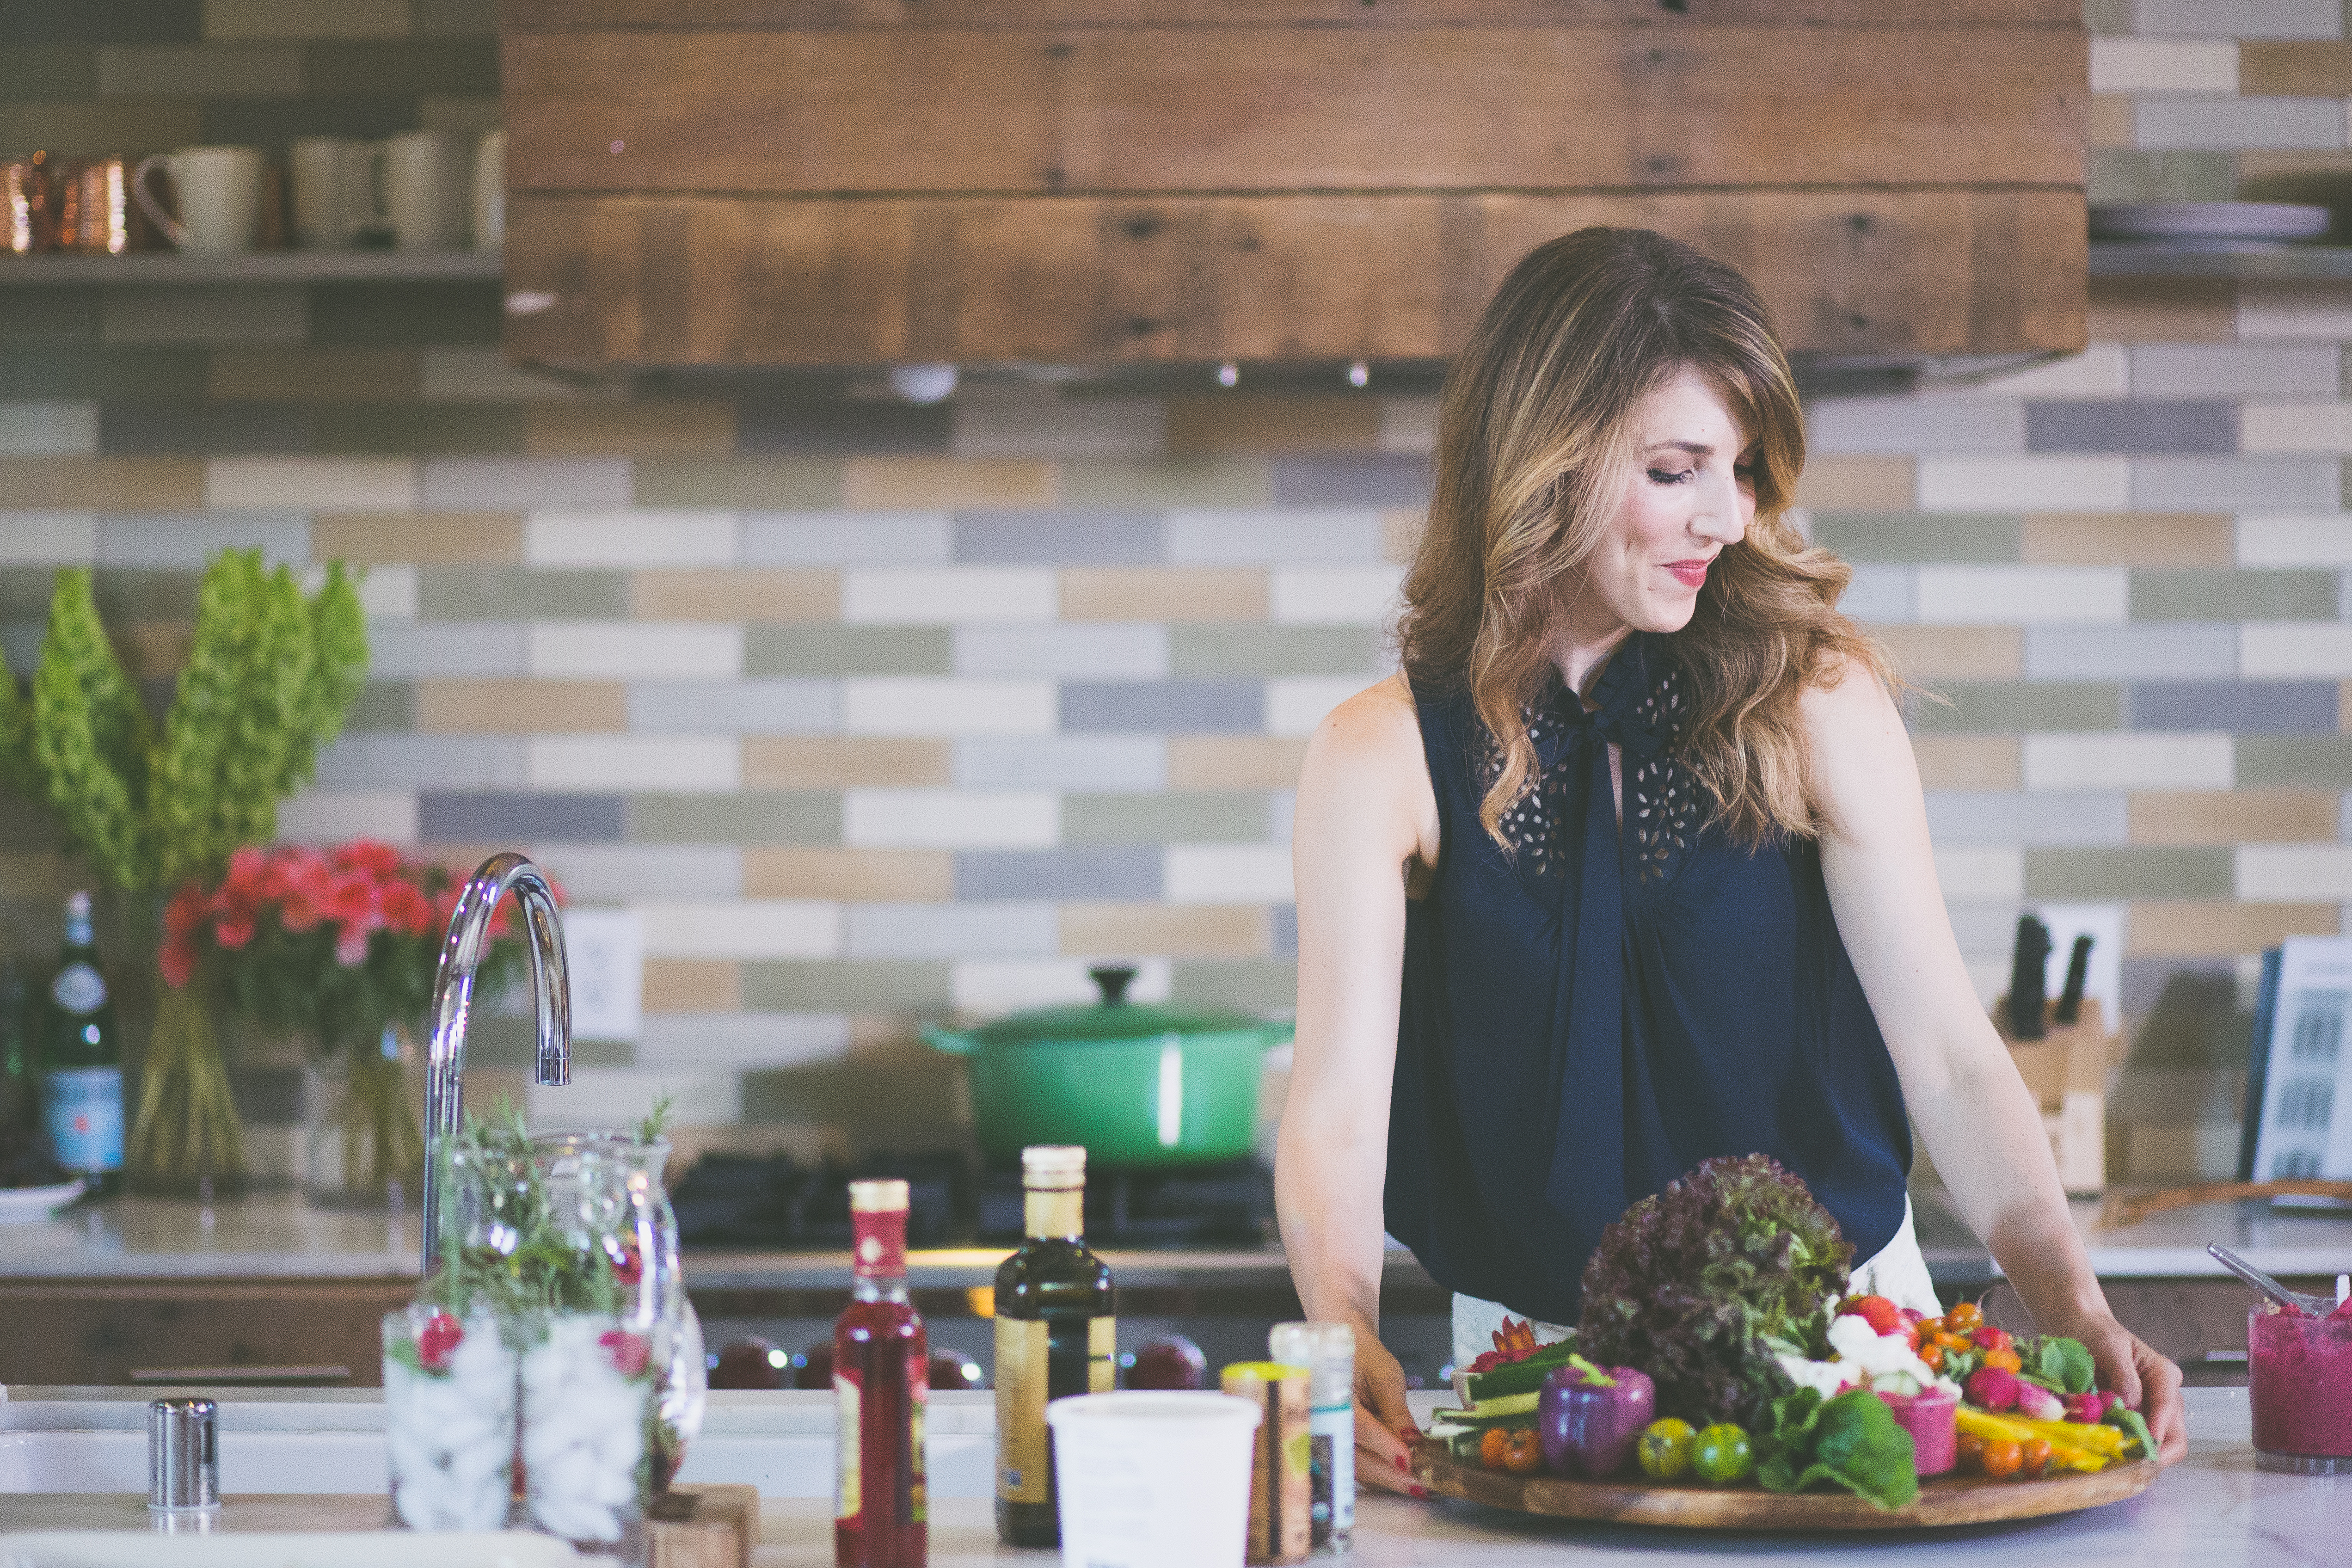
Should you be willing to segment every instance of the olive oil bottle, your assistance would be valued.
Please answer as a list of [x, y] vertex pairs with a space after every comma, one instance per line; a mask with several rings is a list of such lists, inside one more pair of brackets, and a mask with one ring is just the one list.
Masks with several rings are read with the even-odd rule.
[[1113, 1387], [1116, 1350], [1115, 1302], [1110, 1270], [1084, 1245], [1084, 1147], [1034, 1146], [1023, 1151], [1026, 1241], [997, 1271], [994, 1289], [995, 1378], [998, 1443], [996, 1519], [1000, 1541], [1016, 1546], [1055, 1546], [1059, 1542], [1056, 1486], [1045, 1407], [1053, 1399], [1108, 1391]]

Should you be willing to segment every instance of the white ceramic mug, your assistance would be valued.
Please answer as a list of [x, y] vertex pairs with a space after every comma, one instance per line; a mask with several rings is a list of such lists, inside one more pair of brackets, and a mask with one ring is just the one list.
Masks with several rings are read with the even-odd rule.
[[372, 142], [322, 136], [297, 139], [291, 147], [292, 225], [295, 242], [303, 248], [340, 248], [351, 246], [367, 231], [382, 226], [377, 147]]
[[503, 128], [484, 134], [477, 142], [474, 163], [472, 205], [472, 244], [476, 250], [495, 251], [504, 247], [506, 213], [504, 171], [507, 137]]
[[[261, 199], [263, 159], [258, 148], [244, 146], [192, 146], [152, 155], [141, 162], [132, 178], [132, 194], [147, 216], [179, 251], [199, 254], [230, 254], [249, 251], [254, 245]], [[158, 168], [167, 171], [176, 193], [179, 216], [176, 220], [157, 203], [149, 190], [150, 176]]]
[[414, 131], [383, 142], [384, 209], [396, 250], [454, 250], [463, 247], [467, 222], [467, 197], [465, 153], [454, 139], [436, 132]]

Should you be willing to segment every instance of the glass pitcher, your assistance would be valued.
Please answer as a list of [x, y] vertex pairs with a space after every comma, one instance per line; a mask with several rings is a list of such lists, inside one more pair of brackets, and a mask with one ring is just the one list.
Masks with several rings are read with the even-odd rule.
[[642, 1142], [627, 1132], [592, 1131], [538, 1134], [530, 1141], [551, 1226], [579, 1253], [602, 1252], [622, 1292], [616, 1313], [625, 1326], [652, 1338], [659, 1349], [656, 1374], [656, 1424], [653, 1479], [656, 1490], [667, 1489], [701, 1422], [707, 1395], [707, 1369], [700, 1324], [684, 1286], [677, 1223], [662, 1178], [671, 1145], [663, 1141]]

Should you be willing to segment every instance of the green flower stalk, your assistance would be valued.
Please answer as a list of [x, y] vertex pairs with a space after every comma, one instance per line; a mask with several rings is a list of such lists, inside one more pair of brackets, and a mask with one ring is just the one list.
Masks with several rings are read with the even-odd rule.
[[[312, 778], [318, 750], [333, 740], [363, 678], [368, 658], [363, 609], [340, 565], [330, 566], [320, 591], [308, 598], [288, 568], [266, 569], [257, 551], [227, 551], [212, 560], [201, 583], [193, 651], [159, 728], [115, 656], [98, 611], [88, 568], [58, 573], [42, 655], [27, 698], [0, 664], [0, 785], [47, 804], [100, 876], [127, 893], [155, 895], [191, 879], [217, 877], [236, 849], [274, 838], [279, 801]], [[205, 1176], [235, 1181], [244, 1173], [244, 1151], [206, 998], [166, 993], [160, 1006], [126, 1155], [135, 1183], [184, 1187]]]

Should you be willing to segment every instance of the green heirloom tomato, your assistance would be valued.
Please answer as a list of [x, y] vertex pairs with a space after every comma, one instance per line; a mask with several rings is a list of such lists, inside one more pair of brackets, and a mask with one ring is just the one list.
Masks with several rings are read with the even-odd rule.
[[1643, 1472], [1653, 1480], [1669, 1481], [1680, 1479], [1691, 1469], [1695, 1430], [1685, 1421], [1669, 1417], [1654, 1422], [1643, 1432], [1638, 1444], [1638, 1458]]
[[1691, 1463], [1699, 1479], [1712, 1485], [1727, 1486], [1749, 1476], [1754, 1463], [1751, 1441], [1744, 1429], [1735, 1424], [1718, 1423], [1700, 1430], [1692, 1442]]

